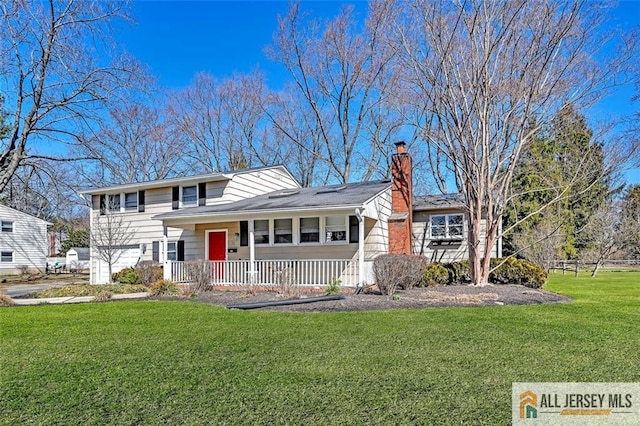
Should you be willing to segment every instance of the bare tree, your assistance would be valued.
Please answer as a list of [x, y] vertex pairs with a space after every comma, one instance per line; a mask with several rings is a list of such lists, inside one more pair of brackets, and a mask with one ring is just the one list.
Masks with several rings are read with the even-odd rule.
[[407, 85], [405, 93], [421, 113], [414, 122], [429, 146], [435, 177], [442, 190], [446, 190], [447, 181], [453, 180], [459, 192], [463, 194], [468, 215], [469, 256], [473, 284], [487, 284], [490, 270], [489, 257], [498, 235], [505, 206], [509, 200], [514, 170], [524, 146], [529, 143], [540, 127], [546, 125], [563, 106], [572, 103], [580, 107], [598, 98], [606, 88], [615, 83], [621, 69], [630, 63], [636, 40], [628, 40], [616, 57], [604, 64], [600, 47], [609, 40], [600, 30], [606, 10], [598, 3], [580, 0], [570, 2], [511, 0], [479, 1], [421, 0], [395, 3], [401, 12], [396, 18], [395, 33], [403, 51], [403, 78]]
[[168, 108], [175, 139], [188, 141], [189, 148], [186, 154], [197, 170], [204, 172], [231, 170], [253, 166], [270, 165], [283, 159], [276, 140], [271, 137], [263, 107], [267, 95], [267, 91], [262, 74], [258, 72], [247, 74], [237, 74], [228, 79], [219, 80], [206, 73], [199, 73], [188, 88], [169, 97]]
[[174, 136], [164, 121], [158, 108], [134, 101], [117, 106], [109, 112], [109, 118], [102, 121], [99, 128], [90, 134], [83, 135], [74, 152], [75, 156], [85, 158], [85, 160], [77, 164], [76, 170], [84, 178], [85, 182], [97, 186], [102, 186], [106, 183], [117, 184], [141, 182], [179, 176], [185, 173], [187, 166], [181, 157], [187, 146], [182, 140]]
[[123, 215], [120, 211], [120, 201], [110, 197], [104, 199], [104, 203], [100, 207], [100, 212], [92, 218], [90, 234], [90, 243], [91, 249], [97, 256], [101, 260], [108, 264], [109, 282], [111, 282], [113, 265], [119, 260], [123, 253], [123, 249], [133, 240], [133, 233], [129, 228], [129, 222], [125, 220]]
[[107, 37], [110, 33], [109, 25], [115, 18], [124, 17], [124, 1], [55, 1], [29, 2], [17, 0], [8, 0], [0, 3], [0, 90], [6, 96], [6, 108], [9, 113], [9, 136], [0, 144], [0, 192], [4, 190], [14, 173], [26, 158], [43, 157], [65, 160], [51, 153], [57, 145], [77, 142], [78, 130], [88, 128], [99, 118], [103, 105], [136, 74], [137, 63], [122, 55], [111, 63], [105, 63], [104, 58], [114, 51]]
[[520, 233], [514, 237], [514, 242], [518, 252], [523, 255], [528, 259], [542, 266], [548, 271], [553, 263], [560, 259], [560, 253], [565, 238], [562, 234], [562, 223], [554, 223], [548, 220], [543, 220], [535, 226]]
[[392, 44], [386, 42], [387, 22], [393, 6], [389, 3], [373, 2], [370, 6], [370, 12], [363, 28], [359, 29], [353, 15], [353, 7], [345, 7], [337, 17], [323, 25], [318, 22], [309, 22], [301, 12], [299, 3], [292, 4], [286, 16], [280, 18], [273, 44], [267, 51], [269, 57], [282, 63], [292, 76], [295, 88], [306, 105], [302, 110], [310, 112], [308, 119], [314, 121], [307, 126], [319, 139], [306, 140], [287, 130], [290, 126], [291, 112], [271, 117], [278, 127], [290, 140], [312, 156], [316, 154], [318, 141], [323, 144], [322, 150], [330, 176], [342, 182], [348, 182], [356, 172], [363, 181], [369, 179], [379, 171], [381, 162], [389, 156], [388, 148], [394, 139], [401, 122], [393, 113], [391, 93], [396, 82], [396, 69], [393, 65], [396, 50]]
[[592, 260], [595, 264], [591, 276], [595, 277], [601, 266], [603, 261], [608, 259], [621, 248], [620, 231], [620, 215], [619, 206], [614, 203], [611, 205], [603, 205], [591, 216], [586, 226], [586, 230], [592, 237], [592, 241], [585, 254], [585, 258]]

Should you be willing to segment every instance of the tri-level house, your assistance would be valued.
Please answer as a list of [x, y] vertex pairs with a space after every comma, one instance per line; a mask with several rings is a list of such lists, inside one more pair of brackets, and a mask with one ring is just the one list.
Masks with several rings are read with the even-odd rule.
[[44, 272], [46, 268], [46, 259], [48, 251], [48, 245], [47, 226], [52, 224], [46, 221], [0, 204], [0, 274], [14, 274], [29, 270]]
[[[412, 192], [412, 163], [404, 143], [399, 142], [393, 158], [392, 180], [302, 188], [283, 165], [99, 188], [82, 191], [92, 200], [91, 225], [95, 229], [111, 215], [117, 215], [133, 237], [120, 250], [121, 254], [113, 268], [114, 272], [143, 260], [154, 260], [163, 265], [165, 278], [179, 283], [191, 280], [190, 261], [203, 260], [213, 283], [233, 285], [272, 285], [287, 281], [303, 286], [320, 287], [335, 279], [343, 286], [355, 286], [373, 282], [372, 262], [378, 255], [386, 253], [413, 253], [426, 256], [435, 261], [448, 261], [466, 258], [466, 218], [459, 198], [450, 196], [430, 196], [414, 198]], [[91, 280], [95, 283], [109, 282], [108, 265], [98, 257], [94, 246], [91, 258]]]

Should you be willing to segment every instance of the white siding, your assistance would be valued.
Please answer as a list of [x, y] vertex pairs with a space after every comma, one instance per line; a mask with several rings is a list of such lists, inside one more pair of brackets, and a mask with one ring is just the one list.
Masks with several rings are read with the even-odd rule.
[[369, 261], [382, 254], [388, 253], [388, 219], [391, 214], [391, 189], [388, 189], [370, 201], [365, 206], [365, 215], [367, 216], [365, 222], [365, 231], [367, 235], [365, 242], [365, 260]]
[[281, 189], [294, 188], [298, 188], [299, 184], [287, 173], [283, 169], [277, 168], [261, 170], [234, 175], [232, 179], [225, 189], [225, 198], [234, 201], [252, 197]]
[[[300, 187], [283, 168], [273, 168], [239, 173], [232, 176], [231, 180], [225, 181], [217, 180], [206, 183], [206, 205], [214, 205], [227, 203], [284, 188]], [[172, 186], [157, 188], [145, 189], [145, 212], [120, 212], [124, 219], [123, 225], [128, 227], [134, 235], [133, 239], [127, 242], [127, 245], [138, 245], [140, 249], [139, 261], [153, 260], [152, 241], [163, 241], [163, 226], [161, 221], [150, 219], [155, 215], [172, 211]], [[180, 228], [167, 228], [168, 241], [184, 240], [185, 260], [205, 259], [205, 233], [202, 226], [198, 225], [197, 231], [195, 226]], [[91, 225], [105, 217], [99, 215], [99, 195], [92, 195], [92, 208]], [[92, 249], [91, 272], [91, 282], [98, 282], [98, 263], [96, 251]], [[236, 231], [230, 230], [228, 234], [230, 239], [240, 229]], [[233, 240], [227, 247], [232, 247]]]
[[[461, 213], [460, 211], [452, 210], [440, 210], [436, 211], [426, 211], [414, 212], [412, 232], [413, 232], [413, 250], [414, 254], [426, 257], [433, 262], [451, 262], [464, 260], [468, 260], [468, 243], [467, 216], [464, 217], [463, 236], [463, 240], [459, 242], [438, 242], [437, 240], [431, 241], [429, 233], [429, 216], [434, 215], [457, 213]], [[481, 231], [481, 244], [484, 246], [486, 223], [483, 219]], [[490, 257], [496, 257], [497, 249], [495, 244]]]
[[46, 265], [46, 258], [48, 250], [47, 222], [38, 218], [15, 210], [5, 206], [0, 205], [0, 220], [13, 222], [13, 232], [0, 232], [0, 251], [6, 251], [13, 252], [13, 262], [0, 262], [0, 274], [11, 274], [19, 272], [19, 267], [24, 266], [44, 272]]

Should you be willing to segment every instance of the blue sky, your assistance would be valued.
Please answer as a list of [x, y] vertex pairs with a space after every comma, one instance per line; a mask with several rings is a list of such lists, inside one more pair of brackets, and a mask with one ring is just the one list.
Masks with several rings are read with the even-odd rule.
[[[287, 77], [283, 68], [267, 59], [263, 50], [270, 42], [277, 25], [277, 15], [285, 15], [288, 5], [287, 1], [138, 1], [132, 4], [135, 24], [122, 29], [117, 37], [127, 50], [148, 66], [153, 74], [157, 76], [161, 86], [171, 89], [186, 87], [197, 72], [204, 71], [222, 79], [236, 72], [248, 72], [258, 67], [266, 74], [269, 86], [273, 88], [280, 88]], [[635, 88], [627, 87], [618, 90], [611, 96], [601, 102], [587, 113], [592, 121], [640, 110], [640, 102], [631, 103]], [[611, 11], [614, 24], [626, 29], [640, 24], [640, 0], [623, 1]], [[329, 18], [338, 12], [343, 2], [339, 1], [305, 1], [302, 8], [318, 18]], [[640, 184], [640, 167], [626, 173], [627, 182]], [[365, 2], [353, 2], [360, 17], [365, 15], [367, 6]]]

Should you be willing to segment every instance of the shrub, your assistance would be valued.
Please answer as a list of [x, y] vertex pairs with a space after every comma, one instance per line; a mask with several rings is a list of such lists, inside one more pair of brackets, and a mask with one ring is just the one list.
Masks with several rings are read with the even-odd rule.
[[328, 285], [325, 288], [325, 293], [329, 295], [333, 295], [340, 294], [341, 290], [340, 289], [341, 280], [334, 278], [332, 278]]
[[427, 265], [423, 272], [422, 277], [420, 281], [420, 286], [432, 286], [445, 285], [449, 283], [449, 279], [450, 275], [448, 270], [443, 264], [436, 262]]
[[162, 279], [155, 282], [149, 288], [151, 295], [156, 296], [166, 296], [179, 294], [180, 290], [174, 282], [167, 280]]
[[490, 273], [489, 282], [497, 284], [518, 284], [533, 288], [539, 288], [543, 286], [547, 278], [547, 272], [540, 266], [525, 259], [517, 259], [512, 257], [505, 259], [491, 259], [490, 263], [491, 269], [496, 268]]
[[42, 291], [37, 294], [37, 298], [65, 297], [95, 296], [103, 292], [108, 292], [112, 294], [138, 293], [148, 291], [147, 287], [142, 285], [120, 284], [113, 284], [111, 285], [72, 285], [61, 287], [53, 287]]
[[427, 261], [424, 257], [418, 256], [391, 254], [386, 254], [377, 257], [374, 261], [373, 268], [376, 283], [382, 294], [387, 295], [393, 295], [398, 288], [407, 289], [414, 287], [420, 282], [423, 270]]
[[139, 278], [136, 271], [133, 267], [129, 267], [122, 270], [112, 275], [112, 281], [117, 282], [123, 284], [135, 284], [139, 282]]
[[462, 284], [466, 284], [471, 282], [470, 269], [469, 262], [465, 260], [466, 261], [453, 262], [444, 264], [444, 266], [447, 270], [449, 275], [448, 284], [454, 284], [452, 285]]
[[154, 261], [142, 261], [135, 267], [135, 271], [138, 277], [137, 283], [145, 285], [150, 286], [158, 281], [163, 279], [163, 270], [159, 263]]
[[18, 272], [19, 270], [20, 275], [24, 276], [28, 274], [29, 270], [29, 266], [25, 265], [19, 265], [18, 267], [17, 265]]
[[216, 265], [204, 260], [189, 261], [186, 266], [189, 277], [191, 282], [186, 290], [187, 294], [195, 294], [206, 291], [211, 289], [212, 276], [215, 271], [211, 268], [216, 268]]
[[13, 300], [13, 299], [8, 296], [0, 294], [0, 307], [3, 307], [16, 305], [16, 304]]

